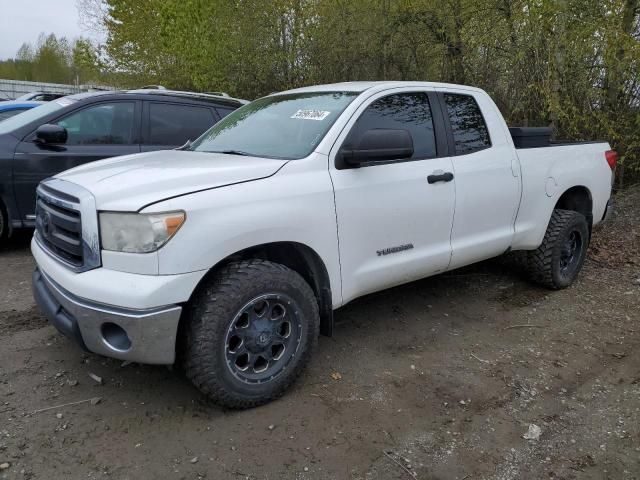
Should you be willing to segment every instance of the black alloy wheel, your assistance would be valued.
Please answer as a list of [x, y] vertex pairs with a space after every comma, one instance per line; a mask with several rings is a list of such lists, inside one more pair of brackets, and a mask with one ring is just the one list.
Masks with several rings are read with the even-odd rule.
[[229, 326], [225, 342], [227, 367], [236, 378], [247, 383], [260, 383], [272, 380], [282, 373], [287, 367], [296, 353], [300, 344], [302, 333], [299, 308], [291, 297], [283, 294], [270, 293], [254, 298], [240, 309]]

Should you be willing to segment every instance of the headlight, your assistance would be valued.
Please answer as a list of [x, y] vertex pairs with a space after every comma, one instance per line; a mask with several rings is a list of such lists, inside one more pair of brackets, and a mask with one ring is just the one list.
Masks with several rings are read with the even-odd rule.
[[106, 250], [133, 253], [149, 253], [157, 250], [171, 239], [185, 221], [186, 216], [184, 212], [173, 212], [150, 214], [106, 212], [100, 213], [100, 229], [102, 248]]

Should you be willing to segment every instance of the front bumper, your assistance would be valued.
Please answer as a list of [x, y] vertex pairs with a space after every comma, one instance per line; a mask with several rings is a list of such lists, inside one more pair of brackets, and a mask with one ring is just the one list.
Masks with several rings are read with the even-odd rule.
[[34, 238], [31, 244], [31, 250], [39, 269], [57, 284], [77, 297], [84, 299], [89, 299], [93, 303], [105, 305], [116, 305], [120, 308], [130, 310], [150, 310], [160, 306], [186, 303], [202, 278], [208, 272], [200, 271], [170, 275], [155, 275], [131, 273], [104, 268], [98, 268], [81, 273], [74, 272], [48, 254], [38, 243]]
[[152, 309], [125, 309], [97, 303], [77, 297], [64, 289], [40, 270], [36, 269], [33, 275], [33, 290], [35, 300], [49, 321], [62, 333], [76, 341], [82, 348], [95, 353], [114, 358], [148, 364], [172, 364], [175, 360], [175, 352], [177, 332], [182, 307], [173, 305]]

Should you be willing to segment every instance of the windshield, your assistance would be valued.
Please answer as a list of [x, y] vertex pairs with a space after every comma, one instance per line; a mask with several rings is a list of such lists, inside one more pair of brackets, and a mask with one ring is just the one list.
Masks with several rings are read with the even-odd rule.
[[28, 110], [18, 114], [5, 120], [0, 123], [0, 134], [9, 133], [51, 113], [52, 113], [74, 103], [74, 100], [67, 98], [61, 98], [56, 100]]
[[308, 93], [276, 95], [262, 98], [242, 107], [230, 114], [205, 133], [191, 145], [191, 150], [203, 152], [219, 152], [262, 157], [285, 159], [299, 159], [308, 156], [315, 148], [341, 113], [358, 94], [357, 92], [312, 92]]
[[28, 93], [18, 97], [14, 100], [20, 101], [25, 100], [29, 100], [34, 96], [38, 94], [36, 92], [34, 95], [33, 91], [32, 93]]
[[7, 119], [27, 110], [27, 108], [21, 108], [17, 109], [7, 110], [0, 111], [0, 122], [6, 119]]

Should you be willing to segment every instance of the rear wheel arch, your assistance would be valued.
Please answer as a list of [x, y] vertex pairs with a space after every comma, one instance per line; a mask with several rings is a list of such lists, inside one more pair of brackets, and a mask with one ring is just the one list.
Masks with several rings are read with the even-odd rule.
[[574, 280], [580, 271], [584, 262], [589, 243], [589, 226], [584, 215], [577, 211], [560, 209], [554, 209], [542, 243], [537, 249], [524, 252], [520, 259], [530, 277], [534, 282], [551, 289], [559, 289], [568, 287]]
[[286, 242], [275, 242], [257, 245], [241, 250], [226, 257], [213, 266], [199, 283], [194, 292], [212, 276], [216, 274], [229, 263], [252, 259], [260, 259], [283, 265], [298, 273], [309, 285], [317, 298], [320, 317], [320, 334], [327, 336], [332, 336], [333, 324], [332, 291], [328, 272], [324, 262], [317, 252], [310, 247], [302, 243], [284, 241]]
[[584, 186], [580, 185], [578, 186], [574, 186], [566, 190], [559, 198], [553, 210], [568, 210], [577, 212], [581, 214], [586, 218], [590, 229], [593, 222], [593, 202], [590, 190]]

